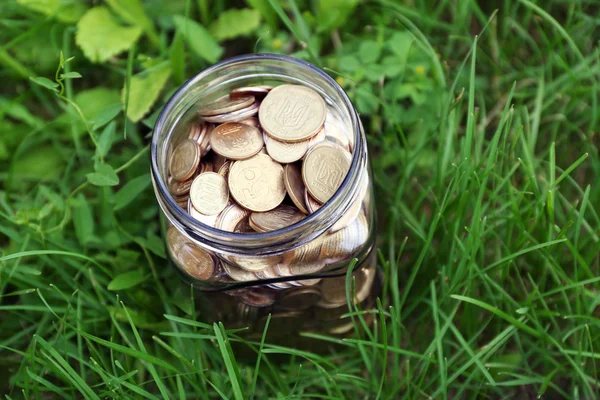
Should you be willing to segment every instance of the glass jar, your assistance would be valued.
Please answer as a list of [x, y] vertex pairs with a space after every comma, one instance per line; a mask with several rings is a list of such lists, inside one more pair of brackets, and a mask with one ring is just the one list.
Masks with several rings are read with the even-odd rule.
[[[328, 277], [344, 275], [349, 264], [358, 269], [367, 266], [374, 268], [374, 211], [372, 201], [372, 182], [365, 135], [356, 111], [347, 95], [335, 80], [319, 69], [306, 62], [286, 56], [267, 54], [259, 54], [237, 57], [221, 62], [201, 72], [184, 84], [167, 103], [155, 124], [151, 152], [151, 172], [156, 197], [162, 211], [164, 235], [171, 258], [183, 277], [197, 289], [207, 292], [223, 291], [254, 307], [271, 306], [276, 302], [286, 301], [286, 291], [305, 289], [304, 303], [295, 302], [300, 310], [317, 303], [327, 308], [327, 295], [320, 289], [330, 286], [324, 282]], [[329, 113], [340, 123], [352, 152], [350, 169], [337, 192], [324, 204], [315, 206], [314, 212], [294, 224], [278, 230], [262, 233], [237, 233], [217, 229], [192, 217], [168, 191], [168, 163], [174, 147], [188, 136], [191, 125], [198, 120], [197, 111], [200, 107], [226, 95], [233, 89], [246, 86], [265, 85], [276, 86], [285, 83], [307, 86], [318, 92], [324, 99]], [[356, 257], [357, 263], [350, 263]]]

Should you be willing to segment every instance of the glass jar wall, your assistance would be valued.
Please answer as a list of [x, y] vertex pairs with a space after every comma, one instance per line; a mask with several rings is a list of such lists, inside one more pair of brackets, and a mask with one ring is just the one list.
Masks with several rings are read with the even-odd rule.
[[[250, 55], [227, 60], [211, 67], [198, 74], [181, 87], [168, 102], [156, 123], [153, 135], [151, 158], [153, 183], [157, 200], [161, 208], [165, 239], [170, 256], [185, 279], [201, 291], [220, 291], [227, 290], [229, 294], [245, 296], [244, 304], [277, 302], [276, 307], [294, 301], [292, 297], [271, 293], [262, 298], [256, 288], [302, 294], [304, 299], [300, 307], [326, 304], [327, 294], [323, 293], [322, 287], [333, 289], [325, 280], [334, 275], [343, 275], [353, 259], [358, 260], [354, 268], [365, 266], [374, 244], [374, 218], [371, 177], [364, 133], [356, 112], [348, 97], [335, 81], [319, 69], [303, 61], [279, 55]], [[198, 215], [190, 215], [189, 208], [169, 190], [169, 162], [175, 148], [189, 137], [199, 120], [198, 111], [237, 88], [261, 85], [275, 87], [284, 84], [301, 85], [315, 90], [324, 99], [327, 111], [325, 131], [329, 120], [343, 133], [351, 163], [349, 169], [338, 189], [329, 200], [322, 204], [313, 201], [308, 215], [294, 224], [272, 231], [246, 233], [218, 229], [214, 222], [218, 216], [209, 221]], [[310, 205], [311, 197], [306, 193], [306, 203]]]

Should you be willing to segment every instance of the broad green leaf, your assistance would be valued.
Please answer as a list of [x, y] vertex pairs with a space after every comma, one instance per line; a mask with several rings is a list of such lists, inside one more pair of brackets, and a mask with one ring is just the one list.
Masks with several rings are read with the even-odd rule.
[[43, 77], [30, 77], [30, 80], [39, 85], [49, 89], [58, 92], [57, 88], [59, 84], [47, 78]]
[[272, 29], [276, 30], [278, 28], [279, 20], [275, 11], [269, 3], [269, 0], [246, 0], [246, 3], [259, 12], [264, 19], [268, 22]]
[[169, 50], [169, 58], [172, 71], [173, 75], [174, 84], [178, 86], [184, 82], [185, 68], [185, 50], [184, 46], [183, 35], [179, 32], [177, 32], [174, 37], [173, 41]]
[[74, 23], [78, 21], [85, 9], [85, 3], [78, 0], [17, 0], [17, 4], [24, 6], [32, 10], [55, 18], [63, 22], [70, 23]]
[[173, 19], [178, 31], [182, 34], [184, 38], [194, 53], [203, 59], [211, 63], [215, 63], [221, 56], [223, 52], [223, 48], [218, 43], [204, 27], [196, 22], [182, 16], [176, 15]]
[[247, 35], [255, 31], [260, 25], [260, 13], [253, 9], [246, 8], [244, 9], [231, 9], [221, 13], [216, 21], [212, 23], [209, 29], [211, 34], [218, 40], [222, 40], [231, 39], [240, 36]]
[[158, 256], [162, 258], [166, 259], [165, 249], [163, 240], [155, 234], [148, 232], [146, 243], [148, 249]]
[[[25, 34], [19, 35], [18, 45], [12, 46], [10, 50], [11, 57], [13, 57], [25, 66], [29, 66], [33, 68], [35, 73], [28, 74], [32, 76], [35, 75], [53, 77], [56, 71], [57, 65], [57, 58], [56, 41], [51, 38], [56, 35], [56, 29], [60, 24], [51, 23], [50, 19], [45, 24], [41, 21], [35, 25], [35, 29], [29, 29]], [[2, 7], [9, 2], [0, 0], [0, 17], [5, 24], [8, 18], [3, 18]], [[10, 54], [2, 49], [2, 59]], [[2, 68], [7, 67], [7, 64], [2, 64]], [[9, 29], [3, 26], [8, 34]], [[9, 30], [15, 34], [16, 30]], [[2, 41], [8, 44], [7, 40]], [[20, 21], [22, 24], [25, 20]]]
[[[45, 123], [42, 119], [35, 115], [17, 98], [9, 100], [8, 98], [0, 97], [0, 109], [4, 112], [6, 116], [9, 116], [13, 119], [23, 122], [29, 126], [35, 128], [41, 128]], [[0, 140], [4, 139], [3, 127], [0, 126]]]
[[405, 60], [397, 56], [385, 56], [381, 61], [381, 65], [383, 69], [383, 73], [388, 77], [394, 77], [399, 76], [401, 72], [405, 70], [406, 66], [405, 64]]
[[354, 72], [359, 70], [364, 67], [363, 66], [356, 56], [352, 55], [348, 55], [340, 57], [339, 62], [339, 67], [341, 71], [343, 71]]
[[[129, 103], [127, 109], [127, 117], [134, 122], [138, 121], [147, 113], [158, 98], [160, 93], [171, 73], [171, 67], [166, 64], [143, 72], [132, 77], [130, 81], [131, 85], [129, 96]], [[126, 97], [126, 91], [123, 87], [122, 95], [122, 99], [125, 103]]]
[[329, 32], [343, 25], [348, 19], [358, 3], [358, 0], [317, 0], [317, 24], [320, 31]]
[[87, 58], [94, 62], [102, 62], [107, 60], [113, 56], [129, 49], [136, 41], [143, 30], [138, 26], [127, 27], [119, 25], [106, 6], [100, 6], [88, 10], [84, 16], [79, 20], [76, 36], [76, 42], [81, 48]]
[[38, 214], [37, 219], [40, 220], [41, 220], [47, 217], [51, 214], [54, 209], [54, 204], [52, 203], [47, 203], [43, 205]]
[[379, 105], [379, 101], [377, 97], [365, 89], [363, 84], [363, 90], [357, 90], [355, 99], [357, 108], [360, 113], [370, 114], [376, 111]]
[[57, 177], [62, 170], [65, 163], [59, 154], [53, 146], [49, 145], [45, 146], [40, 146], [29, 150], [20, 155], [14, 162], [13, 177], [17, 182], [25, 179], [35, 181], [49, 180]]
[[370, 40], [366, 40], [361, 42], [359, 49], [359, 56], [362, 62], [368, 64], [375, 63], [381, 55], [381, 46], [376, 41]]
[[147, 275], [146, 275], [140, 270], [134, 270], [117, 275], [107, 286], [108, 290], [115, 291], [127, 289], [134, 287], [138, 285], [147, 279]]
[[120, 103], [120, 96], [118, 90], [109, 89], [102, 87], [97, 87], [91, 89], [85, 90], [78, 93], [75, 97], [75, 103], [79, 106], [87, 120], [97, 117], [96, 116], [99, 112], [107, 107], [116, 103]]
[[74, 72], [68, 72], [60, 75], [62, 79], [67, 79], [82, 78], [82, 76], [80, 73], [76, 72], [72, 71]]
[[115, 204], [114, 206], [114, 210], [118, 210], [124, 207], [130, 203], [140, 194], [148, 187], [151, 181], [149, 173], [135, 178], [128, 182], [115, 194], [114, 199]]
[[116, 128], [116, 124], [113, 120], [113, 122], [109, 123], [100, 135], [97, 143], [96, 154], [100, 160], [101, 159], [104, 158], [108, 153], [113, 142], [115, 135]]
[[94, 239], [94, 220], [92, 210], [86, 198], [80, 193], [74, 202], [73, 211], [73, 220], [76, 236], [80, 244], [84, 246]]
[[110, 165], [106, 164], [98, 164], [96, 167], [96, 172], [90, 173], [86, 175], [88, 181], [92, 184], [98, 186], [113, 186], [118, 184], [119, 180], [118, 176]]
[[160, 40], [154, 28], [152, 21], [147, 17], [141, 0], [105, 0], [114, 12], [130, 24], [139, 26], [147, 33], [150, 38], [156, 45], [160, 45]]
[[119, 101], [119, 103], [109, 105], [98, 112], [94, 116], [90, 123], [92, 125], [93, 129], [97, 129], [105, 125], [114, 119], [123, 109], [123, 105]]
[[399, 57], [400, 62], [405, 63], [411, 50], [415, 50], [415, 40], [411, 33], [404, 31], [396, 31], [387, 42], [389, 49]]
[[104, 0], [110, 6], [112, 10], [127, 22], [131, 24], [136, 25], [143, 26], [150, 23], [144, 11], [142, 2], [139, 0]]

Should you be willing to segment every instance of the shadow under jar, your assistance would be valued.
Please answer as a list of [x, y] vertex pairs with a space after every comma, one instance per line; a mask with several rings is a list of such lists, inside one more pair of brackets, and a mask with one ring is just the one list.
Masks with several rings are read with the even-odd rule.
[[[338, 307], [340, 298], [330, 294], [340, 284], [332, 285], [332, 276], [344, 275], [354, 258], [358, 260], [353, 269], [375, 268], [374, 245], [374, 212], [372, 200], [372, 182], [365, 135], [357, 113], [345, 92], [331, 77], [307, 62], [281, 55], [259, 54], [229, 59], [204, 70], [184, 84], [167, 103], [155, 124], [151, 152], [152, 179], [156, 196], [162, 212], [162, 221], [169, 255], [186, 281], [201, 291], [212, 292], [221, 291], [252, 307], [273, 307], [290, 313], [316, 307], [327, 309]], [[304, 157], [318, 146], [332, 146], [345, 152], [349, 166], [345, 177], [337, 179], [339, 186], [327, 201], [320, 203], [306, 190], [301, 179], [299, 192], [291, 193], [289, 186], [281, 207], [305, 206], [296, 222], [277, 230], [254, 232], [252, 222], [263, 216], [237, 204], [235, 196], [229, 195], [227, 206], [216, 214], [204, 215], [195, 209], [189, 197], [190, 187], [200, 173], [212, 172], [225, 177], [239, 161], [219, 155], [210, 149], [210, 137], [220, 123], [235, 121], [250, 125], [259, 130], [264, 141], [255, 157], [271, 162], [275, 152], [268, 142], [274, 138], [264, 132], [259, 119], [260, 101], [269, 96], [270, 90], [282, 85], [297, 85], [309, 88], [323, 98], [326, 114], [322, 128], [308, 140]], [[175, 152], [185, 142], [199, 159], [194, 171], [174, 179], [170, 164]], [[205, 111], [224, 99], [240, 97], [246, 87], [257, 87], [254, 100], [232, 112], [227, 112], [227, 99], [221, 115]], [[295, 125], [305, 114], [301, 104], [287, 104], [284, 96], [282, 102], [277, 103], [274, 118], [280, 118], [282, 124]], [[315, 179], [326, 185], [339, 172], [321, 165], [319, 157], [314, 157]], [[243, 212], [224, 225], [218, 218], [232, 207]], [[259, 187], [250, 196], [265, 196], [270, 195]], [[298, 171], [302, 171], [304, 160], [293, 161]], [[276, 160], [287, 173], [287, 163]], [[242, 148], [250, 145], [242, 141]]]

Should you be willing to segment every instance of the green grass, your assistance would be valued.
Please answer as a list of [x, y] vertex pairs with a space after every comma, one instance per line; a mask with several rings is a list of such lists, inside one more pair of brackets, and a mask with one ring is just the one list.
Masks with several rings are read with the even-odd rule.
[[[0, 6], [0, 235], [0, 389], [7, 399], [32, 398], [170, 398], [326, 398], [598, 398], [599, 333], [600, 169], [597, 139], [599, 55], [596, 44], [599, 21], [595, 4], [582, 1], [379, 1], [356, 4], [353, 0], [329, 2], [247, 0], [244, 20], [228, 1], [122, 1], [95, 2], [108, 11], [89, 27], [114, 26], [96, 43], [77, 22], [89, 16], [90, 2], [3, 2]], [[290, 54], [315, 63], [338, 79], [357, 105], [367, 132], [377, 195], [379, 264], [386, 278], [381, 298], [371, 310], [359, 310], [349, 302], [349, 316], [356, 324], [352, 336], [343, 339], [305, 332], [319, 350], [301, 350], [272, 343], [267, 324], [260, 340], [248, 341], [240, 332], [209, 320], [194, 303], [201, 294], [190, 292], [168, 266], [161, 243], [157, 208], [149, 180], [148, 144], [153, 120], [173, 90], [196, 72], [223, 57], [257, 51]], [[210, 24], [219, 18], [228, 29]], [[376, 317], [366, 325], [366, 314]]]

